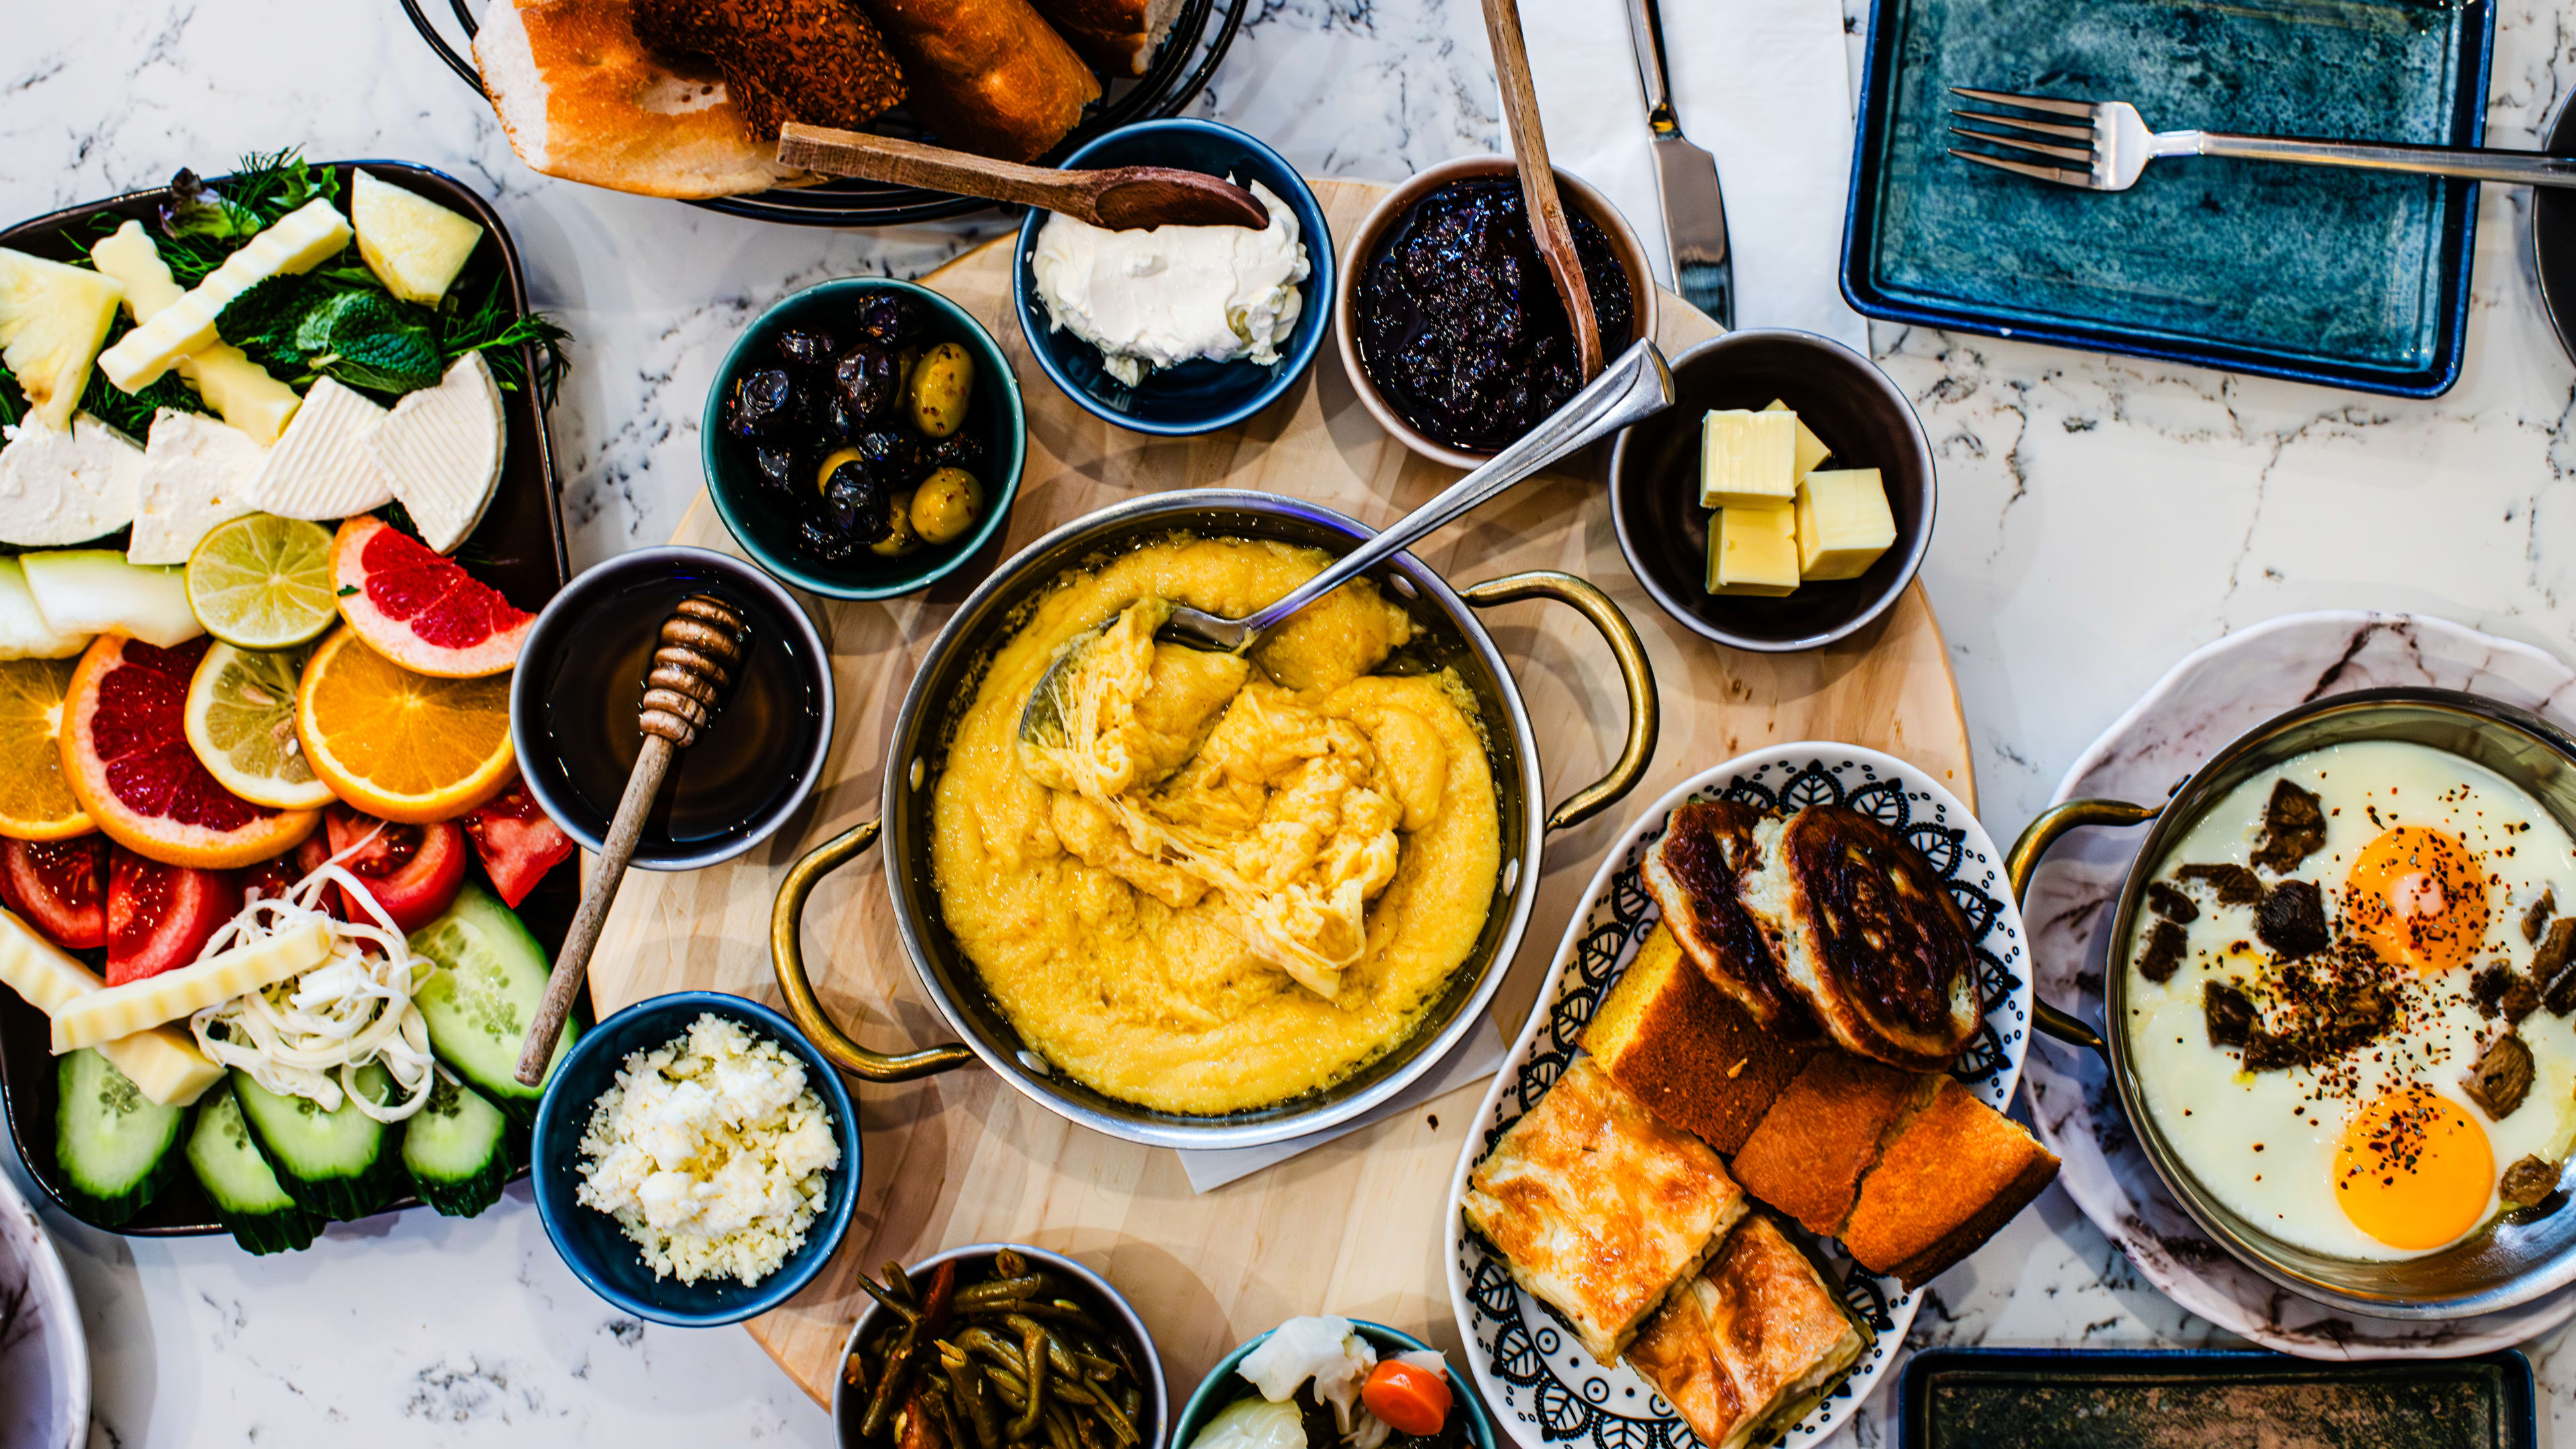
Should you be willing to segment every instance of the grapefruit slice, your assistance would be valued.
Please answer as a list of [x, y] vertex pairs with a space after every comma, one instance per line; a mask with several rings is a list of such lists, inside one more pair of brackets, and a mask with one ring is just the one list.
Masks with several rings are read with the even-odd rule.
[[497, 590], [473, 578], [460, 565], [378, 518], [363, 516], [345, 520], [332, 543], [331, 564], [342, 616], [362, 640], [386, 659], [416, 673], [447, 678], [476, 678], [499, 673], [512, 667], [535, 617], [509, 603]]
[[196, 758], [184, 734], [184, 705], [191, 678], [212, 640], [204, 636], [165, 650], [121, 635], [105, 634], [96, 639], [82, 657], [69, 686], [61, 753], [64, 774], [82, 808], [112, 840], [153, 861], [203, 869], [224, 869], [251, 864], [291, 848], [319, 827], [320, 811], [282, 811], [256, 805], [226, 791]]

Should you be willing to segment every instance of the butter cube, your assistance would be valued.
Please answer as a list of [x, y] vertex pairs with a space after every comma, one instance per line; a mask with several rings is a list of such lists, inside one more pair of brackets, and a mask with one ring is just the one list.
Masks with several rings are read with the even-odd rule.
[[1812, 582], [1858, 578], [1896, 540], [1896, 528], [1879, 469], [1825, 470], [1809, 473], [1799, 486], [1795, 508], [1797, 544], [1801, 577]]
[[[1795, 429], [1795, 445], [1794, 470], [1797, 477], [1803, 479], [1830, 456], [1830, 450], [1806, 425], [1803, 420], [1798, 420]], [[1763, 411], [1768, 412], [1789, 412], [1793, 420], [1798, 415], [1782, 400], [1776, 399]]]
[[1788, 506], [1795, 500], [1796, 421], [1794, 414], [1740, 410], [1710, 410], [1704, 420], [1701, 505], [1705, 507]]
[[1708, 592], [1715, 594], [1779, 596], [1793, 592], [1800, 582], [1794, 504], [1730, 506], [1717, 511], [1711, 518]]

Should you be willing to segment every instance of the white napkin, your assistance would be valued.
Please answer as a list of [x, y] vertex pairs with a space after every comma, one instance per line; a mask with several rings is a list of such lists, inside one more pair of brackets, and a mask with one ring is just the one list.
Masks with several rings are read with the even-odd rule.
[[1488, 1082], [1503, 1063], [1508, 1048], [1489, 1014], [1445, 1061], [1391, 1101], [1355, 1119], [1326, 1130], [1284, 1142], [1242, 1149], [1177, 1151], [1194, 1192], [1204, 1193], [1470, 1084]]
[[[1841, 9], [1837, 0], [1666, 0], [1659, 9], [1676, 107], [1685, 135], [1715, 155], [1733, 255], [1737, 326], [1798, 328], [1868, 351], [1866, 324], [1841, 300], [1839, 262], [1853, 147], [1853, 102]], [[1670, 286], [1670, 264], [1625, 0], [1535, 0], [1519, 10], [1552, 161], [1606, 193], [1639, 234], [1659, 279]]]

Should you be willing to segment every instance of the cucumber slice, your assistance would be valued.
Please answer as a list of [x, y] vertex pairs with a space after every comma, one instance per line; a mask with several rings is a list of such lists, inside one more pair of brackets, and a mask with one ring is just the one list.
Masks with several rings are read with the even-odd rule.
[[[327, 1112], [309, 1098], [273, 1094], [237, 1068], [230, 1078], [253, 1140], [288, 1195], [302, 1208], [333, 1220], [357, 1220], [376, 1210], [386, 1198], [385, 1127], [345, 1098], [337, 1109]], [[381, 1068], [371, 1064], [359, 1072], [360, 1087], [389, 1097], [392, 1084]]]
[[444, 1215], [472, 1217], [497, 1202], [512, 1169], [508, 1120], [481, 1095], [440, 1075], [425, 1106], [406, 1122], [400, 1157], [420, 1198]]
[[250, 1139], [244, 1115], [229, 1083], [220, 1083], [202, 1099], [186, 1150], [187, 1160], [222, 1221], [245, 1251], [255, 1254], [300, 1250], [310, 1245], [325, 1220], [301, 1208], [285, 1190]]
[[99, 1226], [115, 1227], [139, 1213], [174, 1175], [180, 1159], [175, 1147], [185, 1109], [154, 1104], [121, 1070], [94, 1049], [84, 1048], [59, 1057], [56, 1159], [62, 1170], [66, 1195]]
[[[482, 887], [468, 883], [445, 913], [409, 937], [410, 950], [434, 962], [437, 968], [414, 998], [426, 1018], [434, 1054], [517, 1123], [531, 1122], [544, 1087], [520, 1084], [515, 1075], [524, 1037], [546, 986], [551, 964], [542, 947], [508, 908]], [[568, 1019], [546, 1076], [559, 1066], [580, 1033]]]

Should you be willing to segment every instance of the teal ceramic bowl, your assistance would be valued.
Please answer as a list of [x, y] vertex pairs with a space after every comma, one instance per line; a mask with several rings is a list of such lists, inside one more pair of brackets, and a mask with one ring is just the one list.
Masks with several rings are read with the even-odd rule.
[[[532, 1179], [540, 1218], [555, 1249], [577, 1278], [607, 1302], [638, 1318], [676, 1326], [703, 1327], [734, 1323], [775, 1308], [802, 1289], [826, 1264], [850, 1223], [862, 1167], [854, 1106], [837, 1073], [784, 1016], [747, 999], [703, 990], [656, 997], [628, 1006], [585, 1034], [563, 1059], [539, 1104], [531, 1144]], [[688, 1283], [656, 1277], [615, 1219], [578, 1201], [580, 1142], [600, 1096], [611, 1087], [627, 1056], [677, 1041], [701, 1015], [710, 1013], [736, 1021], [758, 1036], [770, 1038], [805, 1065], [808, 1086], [823, 1098], [842, 1159], [830, 1173], [824, 1205], [808, 1228], [805, 1240], [773, 1273], [748, 1287], [730, 1276]]]
[[[1026, 427], [1020, 390], [1009, 363], [991, 335], [973, 316], [938, 292], [909, 282], [885, 278], [845, 278], [818, 284], [778, 301], [754, 320], [728, 351], [704, 405], [701, 438], [704, 471], [711, 502], [734, 538], [756, 563], [782, 581], [827, 597], [856, 600], [889, 598], [921, 590], [954, 572], [1001, 534], [1015, 497], [1024, 463]], [[946, 545], [924, 546], [899, 559], [867, 554], [838, 563], [817, 560], [796, 545], [797, 513], [758, 476], [751, 443], [731, 436], [724, 427], [725, 402], [741, 375], [772, 364], [777, 335], [790, 328], [814, 328], [848, 336], [850, 311], [858, 297], [892, 290], [917, 298], [931, 312], [930, 339], [961, 344], [974, 360], [975, 380], [964, 429], [983, 438], [986, 460], [978, 472], [986, 496], [983, 514], [965, 536]]]
[[[1245, 1342], [1221, 1360], [1199, 1385], [1175, 1420], [1171, 1442], [1174, 1449], [1189, 1449], [1210, 1418], [1234, 1402], [1258, 1391], [1236, 1372], [1242, 1360], [1272, 1335], [1267, 1331]], [[1477, 1395], [1471, 1378], [1460, 1365], [1452, 1364], [1448, 1376], [1453, 1398], [1453, 1413], [1464, 1412], [1467, 1449], [1497, 1449], [1496, 1427], [1489, 1411]], [[1353, 1319], [1353, 1328], [1383, 1359], [1401, 1351], [1431, 1351], [1431, 1345], [1401, 1331], [1377, 1323]]]

